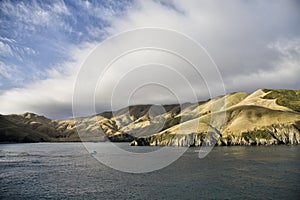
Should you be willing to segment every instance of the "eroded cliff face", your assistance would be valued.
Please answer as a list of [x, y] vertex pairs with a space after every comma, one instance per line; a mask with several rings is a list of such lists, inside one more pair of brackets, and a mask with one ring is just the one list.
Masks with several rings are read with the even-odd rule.
[[291, 125], [278, 124], [258, 129], [252, 131], [244, 132], [234, 135], [230, 135], [224, 136], [217, 131], [206, 133], [193, 133], [185, 135], [158, 135], [152, 136], [145, 138], [136, 138], [132, 145], [166, 146], [188, 147], [201, 146], [209, 146], [213, 145], [222, 146], [247, 145], [245, 146], [256, 145], [265, 145], [288, 144], [300, 144], [300, 128], [293, 124]]
[[[227, 146], [234, 145], [261, 145], [284, 144], [299, 144], [300, 116], [299, 109], [300, 91], [280, 90], [276, 91], [268, 90], [259, 90], [249, 95], [242, 93], [236, 93], [212, 100], [198, 106], [199, 111], [197, 115], [195, 111], [197, 108], [188, 112], [181, 112], [178, 117], [184, 118], [187, 114], [190, 120], [180, 120], [180, 123], [158, 133], [141, 139], [144, 142], [139, 142], [138, 138], [132, 145], [146, 144], [156, 146], [180, 146], [223, 145]], [[210, 113], [212, 106], [221, 108], [216, 111]], [[190, 116], [191, 113], [198, 117], [194, 118]], [[277, 104], [279, 101], [280, 105]]]

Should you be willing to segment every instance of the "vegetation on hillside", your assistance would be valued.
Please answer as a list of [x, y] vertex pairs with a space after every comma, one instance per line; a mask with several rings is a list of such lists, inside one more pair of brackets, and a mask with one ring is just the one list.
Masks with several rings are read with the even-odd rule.
[[276, 99], [276, 103], [279, 105], [287, 107], [295, 111], [300, 112], [300, 90], [284, 90], [286, 89], [278, 90], [271, 90], [265, 89], [262, 91], [267, 92], [271, 92], [262, 97], [265, 99]]
[[173, 118], [167, 118], [165, 123], [162, 129], [160, 130], [162, 131], [167, 129], [180, 123], [181, 121], [181, 117], [177, 117]]
[[253, 140], [251, 141], [256, 141], [256, 139], [264, 139], [269, 140], [273, 138], [273, 136], [271, 132], [272, 131], [264, 130], [252, 130], [254, 131], [250, 131], [242, 133], [242, 137], [247, 141]]
[[294, 126], [296, 126], [294, 127], [300, 131], [300, 121], [296, 121]]

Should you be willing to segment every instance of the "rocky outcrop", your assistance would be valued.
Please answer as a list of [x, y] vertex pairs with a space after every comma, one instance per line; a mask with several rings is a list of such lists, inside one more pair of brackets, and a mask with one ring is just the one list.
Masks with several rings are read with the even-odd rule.
[[136, 138], [129, 144], [132, 146], [149, 146], [150, 144], [150, 138]]
[[125, 134], [121, 134], [110, 136], [108, 138], [109, 141], [114, 142], [131, 142], [135, 140], [135, 137], [132, 136], [126, 133]]
[[175, 135], [167, 137], [161, 136], [156, 135], [145, 138], [136, 138], [131, 145], [136, 146], [141, 146], [145, 145], [154, 146], [173, 146], [182, 147], [209, 146], [213, 145], [222, 146], [228, 146], [243, 145], [247, 146], [256, 145], [265, 145], [288, 144], [294, 145], [296, 144], [300, 144], [300, 128], [296, 125], [288, 125], [280, 124], [250, 131], [241, 133], [238, 135], [231, 135], [223, 136], [215, 132], [203, 133], [193, 133], [185, 135]]

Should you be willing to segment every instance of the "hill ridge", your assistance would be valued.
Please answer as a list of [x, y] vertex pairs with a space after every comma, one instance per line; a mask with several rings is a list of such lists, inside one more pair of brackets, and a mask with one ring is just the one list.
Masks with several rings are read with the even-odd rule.
[[[134, 141], [132, 145], [159, 145], [182, 146], [196, 146], [210, 143], [207, 136], [209, 130], [213, 128], [218, 134], [215, 139], [219, 145], [242, 145], [265, 144], [296, 144], [300, 143], [299, 129], [300, 123], [300, 114], [298, 110], [298, 102], [300, 102], [300, 90], [274, 90], [260, 89], [250, 94], [242, 92], [236, 92], [202, 102], [194, 103], [186, 103], [181, 108], [179, 104], [162, 105], [166, 112], [162, 113], [155, 110], [155, 105], [148, 104], [142, 105], [133, 105], [114, 112], [108, 111], [91, 116], [61, 120], [52, 120], [40, 115], [28, 112], [20, 115], [0, 115], [0, 142], [35, 142], [48, 141], [52, 142], [69, 141], [105, 141], [110, 140], [116, 142], [125, 141], [129, 142]], [[179, 128], [181, 132], [178, 133]]]

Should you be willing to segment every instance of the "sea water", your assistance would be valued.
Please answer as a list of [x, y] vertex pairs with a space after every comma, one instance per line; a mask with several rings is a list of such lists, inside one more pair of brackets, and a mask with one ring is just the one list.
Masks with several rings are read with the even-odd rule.
[[[189, 148], [182, 157], [170, 165], [160, 170], [142, 174], [133, 174], [117, 171], [102, 164], [87, 151], [81, 143], [34, 143], [30, 144], [0, 144], [0, 199], [242, 199], [298, 199], [300, 188], [300, 146], [264, 146], [246, 147], [242, 146], [226, 147], [216, 147], [203, 159], [198, 158], [198, 148]], [[127, 144], [120, 144], [125, 150], [144, 152], [156, 150], [154, 147], [131, 147]]]

